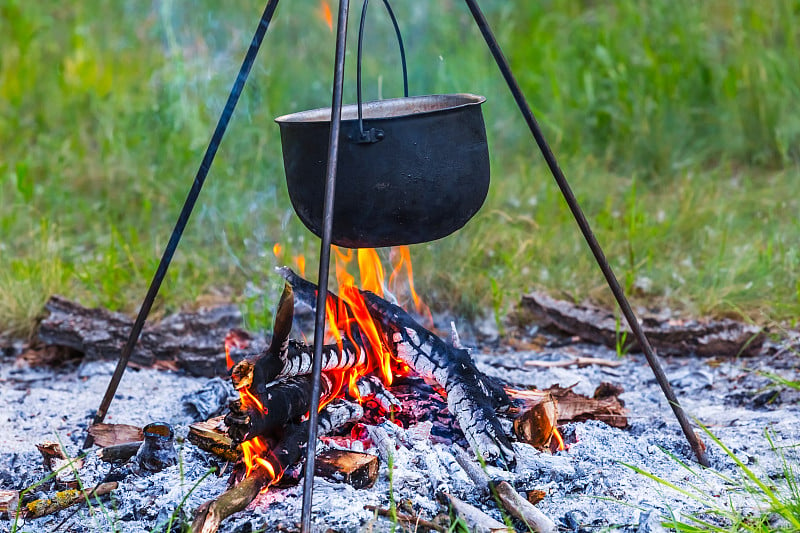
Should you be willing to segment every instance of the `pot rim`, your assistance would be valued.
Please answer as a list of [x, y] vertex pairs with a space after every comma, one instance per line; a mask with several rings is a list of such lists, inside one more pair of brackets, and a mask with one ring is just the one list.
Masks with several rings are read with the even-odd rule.
[[[412, 96], [366, 102], [362, 103], [363, 119], [373, 121], [434, 114], [482, 104], [486, 101], [486, 97], [469, 93], [453, 93], [453, 94]], [[331, 107], [324, 107], [280, 116], [274, 119], [277, 124], [319, 123], [330, 123]], [[342, 121], [357, 121], [358, 104], [347, 104], [342, 106]]]

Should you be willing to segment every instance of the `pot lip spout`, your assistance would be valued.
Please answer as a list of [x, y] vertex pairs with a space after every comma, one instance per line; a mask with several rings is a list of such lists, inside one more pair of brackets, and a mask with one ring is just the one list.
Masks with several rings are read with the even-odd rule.
[[[382, 120], [431, 114], [479, 105], [486, 101], [486, 97], [469, 93], [456, 93], [405, 97], [365, 102], [361, 105], [364, 120]], [[280, 125], [306, 123], [329, 123], [331, 119], [331, 107], [325, 107], [284, 115], [274, 119]], [[342, 105], [342, 121], [356, 120], [358, 108], [357, 104]]]

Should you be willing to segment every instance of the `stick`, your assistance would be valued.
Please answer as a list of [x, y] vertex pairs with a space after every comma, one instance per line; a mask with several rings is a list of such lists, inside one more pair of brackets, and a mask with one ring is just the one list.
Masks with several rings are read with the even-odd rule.
[[486, 514], [479, 509], [447, 493], [448, 500], [456, 515], [465, 522], [470, 532], [478, 533], [505, 533], [514, 532], [509, 527]]
[[373, 505], [365, 505], [364, 509], [375, 512], [377, 515], [396, 520], [414, 531], [435, 531], [444, 533], [447, 530], [442, 526], [433, 522], [423, 519], [419, 517], [395, 512], [393, 513], [391, 509], [380, 508]]
[[86, 493], [79, 489], [70, 489], [58, 492], [55, 495], [53, 499], [47, 498], [40, 499], [29, 503], [25, 506], [25, 516], [31, 518], [37, 518], [58, 512], [89, 498], [94, 498], [108, 494], [117, 488], [117, 482], [101, 483], [90, 493]]
[[555, 533], [557, 530], [555, 523], [537, 508], [524, 498], [506, 481], [501, 481], [494, 486], [496, 493], [504, 508], [517, 518], [521, 520], [530, 528], [539, 533]]
[[273, 478], [265, 468], [258, 466], [252, 473], [250, 477], [246, 478], [233, 487], [222, 494], [215, 500], [206, 502], [199, 507], [191, 527], [192, 533], [213, 533], [217, 531], [222, 520], [247, 507], [259, 493]]

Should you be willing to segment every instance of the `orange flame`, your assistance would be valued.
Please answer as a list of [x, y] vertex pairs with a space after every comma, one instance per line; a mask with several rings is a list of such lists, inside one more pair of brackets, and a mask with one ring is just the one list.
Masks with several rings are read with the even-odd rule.
[[[430, 317], [430, 313], [415, 291], [408, 247], [402, 247], [392, 250], [390, 256], [393, 266], [387, 289], [385, 272], [378, 253], [375, 249], [344, 250], [334, 246], [335, 274], [338, 285], [338, 302], [329, 296], [325, 309], [328, 328], [325, 334], [326, 342], [335, 342], [342, 351], [345, 337], [355, 349], [363, 349], [366, 353], [365, 362], [355, 367], [336, 372], [326, 372], [333, 382], [330, 393], [320, 400], [320, 409], [340, 395], [345, 386], [358, 401], [362, 401], [357, 386], [358, 378], [375, 372], [389, 386], [392, 382], [394, 374], [403, 375], [411, 371], [407, 365], [395, 359], [383, 336], [381, 327], [372, 320], [366, 301], [355, 284], [355, 277], [348, 272], [348, 266], [356, 259], [363, 288], [383, 297], [386, 292], [391, 292], [393, 296], [403, 292], [403, 281], [407, 281], [407, 288], [416, 309]], [[249, 475], [258, 466], [264, 468], [275, 481], [280, 476], [269, 461], [270, 450], [261, 438], [257, 437], [242, 443], [243, 457]], [[247, 388], [239, 389], [242, 405], [267, 412], [260, 401]], [[293, 258], [302, 273], [305, 266], [305, 258], [301, 255]], [[277, 243], [272, 250], [278, 256], [283, 250]]]
[[298, 271], [298, 273], [301, 277], [305, 277], [306, 261], [304, 255], [296, 255], [293, 259]]
[[283, 249], [282, 245], [279, 243], [275, 243], [273, 246], [273, 254], [274, 254], [276, 258], [280, 258], [281, 254], [282, 256]]
[[321, 0], [318, 13], [319, 13], [320, 18], [324, 21], [331, 32], [333, 31], [333, 21], [332, 12], [330, 6], [326, 0]]

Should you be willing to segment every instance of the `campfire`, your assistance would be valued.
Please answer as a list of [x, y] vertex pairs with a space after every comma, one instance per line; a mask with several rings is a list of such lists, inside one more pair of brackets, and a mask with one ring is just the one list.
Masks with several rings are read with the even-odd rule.
[[[323, 471], [360, 486], [372, 485], [377, 475], [377, 457], [361, 452], [365, 447], [380, 446], [387, 422], [403, 428], [421, 421], [392, 390], [399, 390], [412, 402], [435, 402], [435, 411], [448, 411], [450, 422], [438, 433], [453, 445], [466, 444], [472, 453], [462, 455], [461, 462], [469, 463], [474, 458], [509, 469], [516, 461], [512, 440], [519, 440], [544, 450], [563, 450], [565, 445], [557, 429], [559, 397], [568, 411], [598, 414], [605, 412], [614, 425], [627, 425], [616, 389], [598, 399], [583, 398], [566, 389], [547, 391], [507, 389], [478, 370], [453, 325], [448, 343], [433, 333], [430, 313], [415, 291], [409, 252], [404, 246], [392, 250], [393, 269], [387, 277], [375, 249], [335, 250], [338, 293], [328, 293], [325, 312], [328, 319], [322, 363], [319, 434], [330, 438], [338, 453], [324, 456], [320, 464]], [[245, 507], [258, 493], [280, 483], [285, 475], [297, 480], [308, 436], [308, 414], [311, 402], [312, 345], [303, 339], [291, 338], [296, 304], [315, 309], [317, 287], [287, 267], [278, 269], [286, 284], [275, 314], [273, 334], [268, 348], [254, 354], [246, 354], [248, 343], [235, 333], [226, 337], [226, 358], [232, 382], [239, 395], [225, 416], [193, 428], [195, 442], [219, 453], [221, 441], [225, 453], [240, 451], [241, 457], [231, 477], [232, 487], [219, 498], [202, 506], [193, 525], [195, 531], [215, 531], [221, 520]], [[358, 288], [347, 268], [356, 260], [363, 288]], [[417, 318], [397, 303], [406, 295]], [[514, 513], [532, 511], [514, 499]], [[393, 450], [384, 449], [382, 455], [389, 457]]]

